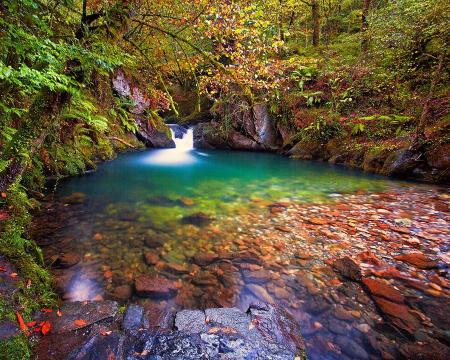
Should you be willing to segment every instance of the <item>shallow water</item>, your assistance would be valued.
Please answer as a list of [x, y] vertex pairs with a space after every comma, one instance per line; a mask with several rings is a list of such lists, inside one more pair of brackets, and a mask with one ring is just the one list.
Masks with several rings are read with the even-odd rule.
[[[318, 300], [321, 291], [329, 286], [329, 270], [319, 270], [341, 242], [312, 244], [311, 236], [296, 231], [313, 231], [314, 221], [305, 225], [295, 222], [303, 216], [322, 216], [324, 209], [338, 217], [340, 210], [326, 207], [356, 201], [357, 195], [366, 196], [371, 206], [377, 202], [376, 194], [396, 193], [417, 188], [417, 191], [438, 192], [435, 188], [392, 180], [322, 163], [296, 161], [273, 154], [259, 153], [193, 150], [188, 147], [123, 154], [118, 159], [100, 165], [96, 173], [67, 180], [58, 186], [56, 196], [59, 200], [79, 191], [87, 196], [85, 201], [65, 207], [66, 214], [47, 236], [45, 252], [50, 259], [65, 251], [81, 255], [81, 262], [69, 269], [54, 270], [63, 285], [59, 287], [68, 301], [107, 298], [120, 286], [133, 284], [133, 279], [142, 274], [167, 278], [176, 285], [179, 294], [161, 299], [142, 299], [134, 295], [134, 299], [153, 311], [184, 308], [223, 306], [236, 306], [244, 309], [252, 301], [271, 301], [287, 307], [304, 327], [311, 359], [344, 359], [353, 358], [341, 348], [349, 346], [343, 338], [356, 340], [358, 356], [381, 357], [367, 338], [364, 325], [359, 332], [357, 326], [363, 324], [375, 329], [380, 318], [373, 304], [356, 303], [352, 299], [366, 296], [352, 283], [345, 284], [344, 294], [334, 297], [327, 293]], [[193, 264], [192, 257], [206, 253], [220, 254], [219, 260], [209, 264]], [[326, 307], [345, 306], [344, 316], [323, 315]], [[296, 256], [309, 247], [314, 256]], [[355, 213], [368, 211], [363, 206], [355, 205]], [[349, 310], [354, 310], [354, 320], [345, 319]], [[359, 251], [368, 250], [368, 246], [355, 243]], [[378, 330], [392, 338], [391, 330]], [[293, 204], [294, 210], [284, 211]]]

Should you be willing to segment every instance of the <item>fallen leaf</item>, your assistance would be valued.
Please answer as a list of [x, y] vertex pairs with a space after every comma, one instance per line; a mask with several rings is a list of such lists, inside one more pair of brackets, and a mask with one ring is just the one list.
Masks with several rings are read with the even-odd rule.
[[28, 328], [29, 327], [34, 327], [35, 326], [37, 322], [36, 321], [32, 321], [26, 324]]
[[19, 276], [18, 275], [17, 273], [11, 273], [10, 276], [11, 277], [15, 278]]
[[0, 272], [4, 272], [8, 270], [7, 269], [3, 267], [0, 267]]
[[45, 308], [41, 310], [42, 312], [47, 313], [51, 313], [54, 311], [51, 309]]
[[81, 319], [76, 319], [78, 320], [74, 320], [74, 324], [80, 327], [88, 325], [87, 324], [87, 322], [86, 321]]
[[26, 282], [26, 288], [30, 288], [32, 283], [31, 279], [28, 279]]
[[64, 314], [59, 310], [58, 309], [56, 313], [58, 317], [60, 317]]
[[24, 321], [22, 316], [21, 315], [17, 310], [16, 312], [16, 317], [19, 324], [21, 330], [24, 332], [26, 336], [29, 336], [28, 328]]
[[2, 198], [6, 198], [7, 196], [8, 195], [4, 192], [2, 192], [1, 195]]
[[51, 323], [48, 321], [44, 321], [43, 326], [42, 324], [41, 331], [43, 335], [45, 335], [50, 331], [51, 327]]
[[107, 336], [111, 334], [113, 332], [111, 331], [102, 331], [99, 333], [103, 336]]

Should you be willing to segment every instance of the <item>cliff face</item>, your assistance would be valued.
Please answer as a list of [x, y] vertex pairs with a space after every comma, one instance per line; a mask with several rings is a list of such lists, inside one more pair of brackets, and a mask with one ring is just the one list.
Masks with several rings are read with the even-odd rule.
[[[263, 103], [252, 105], [244, 99], [228, 103], [219, 103], [211, 108], [211, 121], [197, 124], [194, 131], [194, 147], [206, 149], [226, 149], [250, 151], [263, 151], [276, 152], [300, 160], [317, 160], [361, 169], [367, 172], [434, 183], [448, 183], [450, 179], [450, 144], [445, 141], [446, 123], [436, 124], [434, 132], [429, 134], [427, 144], [419, 148], [412, 149], [415, 134], [403, 135], [392, 134], [381, 139], [374, 139], [368, 135], [355, 135], [348, 129], [338, 124], [336, 129], [325, 123], [319, 123], [316, 127], [309, 124], [299, 128], [275, 120], [275, 115], [269, 114], [267, 105]], [[314, 116], [314, 109], [304, 111], [306, 117]]]
[[273, 120], [269, 115], [267, 107], [264, 103], [260, 103], [252, 105], [247, 100], [218, 105], [211, 110], [213, 117], [211, 122], [197, 125], [194, 134], [194, 145], [199, 148], [244, 150], [263, 151], [277, 151], [281, 146], [282, 142]]
[[147, 147], [160, 148], [172, 148], [176, 146], [171, 136], [170, 130], [161, 118], [150, 112], [151, 101], [141, 89], [138, 83], [133, 79], [125, 74], [122, 70], [118, 70], [112, 81], [113, 89], [122, 97], [131, 100], [133, 107], [131, 111], [134, 117], [138, 130], [136, 134], [137, 138], [144, 143]]

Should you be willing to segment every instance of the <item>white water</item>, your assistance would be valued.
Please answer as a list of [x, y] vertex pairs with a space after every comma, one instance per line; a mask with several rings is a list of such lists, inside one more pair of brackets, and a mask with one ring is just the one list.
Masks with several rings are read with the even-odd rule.
[[182, 138], [176, 138], [174, 132], [171, 127], [170, 131], [176, 147], [169, 149], [154, 150], [149, 153], [149, 156], [145, 159], [145, 163], [149, 164], [166, 166], [170, 166], [183, 164], [187, 164], [195, 162], [195, 158], [192, 153], [194, 149], [193, 132], [193, 128], [189, 128]]
[[176, 150], [177, 153], [182, 153], [193, 150], [194, 149], [193, 132], [193, 128], [188, 128], [186, 135], [185, 133], [181, 139], [176, 138], [174, 132], [171, 128], [172, 138], [175, 142], [176, 148], [171, 150]]

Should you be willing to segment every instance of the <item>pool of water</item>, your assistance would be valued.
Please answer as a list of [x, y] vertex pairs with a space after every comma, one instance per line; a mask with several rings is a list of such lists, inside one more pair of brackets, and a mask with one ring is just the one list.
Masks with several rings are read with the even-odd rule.
[[[54, 271], [65, 299], [70, 301], [120, 297], [142, 303], [154, 313], [172, 309], [223, 306], [236, 306], [244, 309], [253, 301], [267, 301], [286, 306], [303, 325], [311, 359], [351, 359], [341, 351], [344, 346], [360, 346], [354, 352], [363, 358], [367, 356], [380, 357], [366, 338], [367, 331], [380, 317], [373, 305], [365, 305], [370, 313], [364, 313], [363, 306], [352, 302], [354, 297], [361, 296], [351, 283], [347, 284], [348, 300], [341, 294], [338, 300], [329, 294], [317, 300], [321, 288], [326, 288], [331, 277], [322, 267], [328, 257], [340, 243], [314, 243], [316, 253], [305, 255], [300, 253], [315, 241], [308, 232], [311, 226], [320, 226], [320, 218], [327, 208], [327, 225], [333, 225], [328, 213], [338, 215], [344, 207], [328, 210], [337, 202], [342, 205], [352, 202], [358, 194], [366, 194], [368, 202], [377, 204], [375, 195], [421, 187], [322, 163], [296, 161], [273, 154], [261, 153], [193, 150], [188, 144], [174, 149], [145, 151], [120, 155], [116, 160], [100, 165], [95, 173], [70, 179], [60, 183], [56, 190], [58, 213], [63, 214], [45, 235], [44, 248], [47, 258], [56, 259], [60, 253], [76, 254], [82, 260], [75, 265]], [[148, 298], [128, 293], [138, 276], [168, 280], [173, 293]], [[336, 318], [330, 315], [328, 320], [321, 320], [324, 309], [331, 306], [345, 306]], [[299, 222], [305, 216], [313, 216], [306, 224]], [[354, 323], [345, 318], [353, 310]], [[365, 245], [357, 244], [360, 251], [369, 250]], [[357, 343], [348, 345], [345, 339], [354, 339]], [[287, 210], [292, 204], [296, 213]]]

